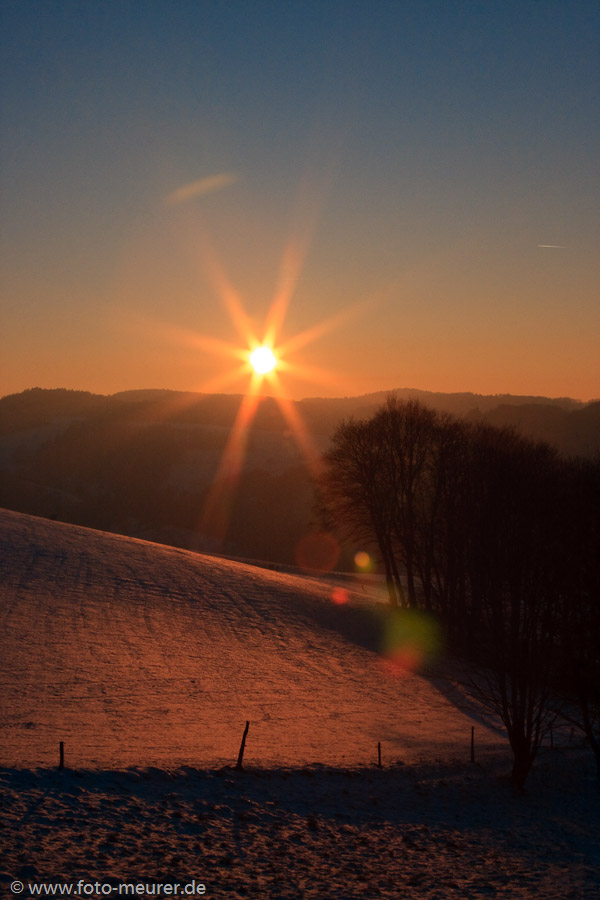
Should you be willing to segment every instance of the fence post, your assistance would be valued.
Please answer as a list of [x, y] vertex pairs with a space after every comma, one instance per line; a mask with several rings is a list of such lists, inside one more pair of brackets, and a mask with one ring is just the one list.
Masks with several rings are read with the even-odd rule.
[[381, 742], [378, 742], [378, 767], [382, 769], [381, 749]]
[[249, 721], [246, 721], [246, 723], [242, 738], [241, 744], [236, 767], [237, 770], [242, 770], [243, 766], [242, 764], [246, 740], [249, 728]]
[[471, 729], [471, 763], [475, 763], [475, 755], [474, 734], [474, 726], [472, 726]]
[[63, 770], [64, 768], [64, 742], [60, 740], [59, 745], [59, 770]]

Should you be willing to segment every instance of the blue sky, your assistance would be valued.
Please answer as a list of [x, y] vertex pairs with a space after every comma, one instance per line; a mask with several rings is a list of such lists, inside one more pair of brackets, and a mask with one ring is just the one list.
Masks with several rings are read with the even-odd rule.
[[[336, 325], [292, 355], [285, 388], [293, 396], [349, 394], [398, 387], [600, 397], [599, 326], [600, 7], [594, 2], [207, 2], [1, 2], [1, 42], [2, 332], [1, 394], [37, 385], [107, 391], [138, 387], [244, 390], [244, 379], [227, 380], [231, 360], [194, 341], [194, 334], [239, 344], [240, 336], [207, 269], [207, 258], [217, 260], [259, 334], [275, 293], [285, 247], [303, 247], [280, 336], [286, 340], [332, 315]], [[176, 203], [167, 202], [179, 188], [201, 182], [214, 185]], [[302, 377], [301, 366], [328, 371], [330, 380]]]

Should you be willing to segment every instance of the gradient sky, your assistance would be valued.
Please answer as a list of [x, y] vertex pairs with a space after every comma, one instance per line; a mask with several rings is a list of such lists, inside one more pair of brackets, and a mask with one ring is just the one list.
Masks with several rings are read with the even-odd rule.
[[259, 337], [275, 295], [290, 300], [276, 342], [285, 344], [327, 318], [330, 327], [288, 347], [289, 370], [280, 376], [288, 396], [338, 396], [397, 388], [598, 398], [600, 394], [600, 4], [595, 0], [397, 2], [146, 0], [0, 0], [1, 218], [0, 395], [32, 387], [66, 387], [108, 393], [131, 388], [244, 391], [248, 376], [228, 377], [240, 361], [219, 351], [210, 339], [243, 347], [245, 326], [230, 311], [235, 294]]

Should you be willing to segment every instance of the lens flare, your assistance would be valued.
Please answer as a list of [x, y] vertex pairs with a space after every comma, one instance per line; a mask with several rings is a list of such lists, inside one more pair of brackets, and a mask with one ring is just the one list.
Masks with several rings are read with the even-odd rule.
[[442, 642], [441, 630], [438, 621], [423, 611], [403, 609], [396, 611], [388, 617], [385, 624], [382, 647], [385, 669], [399, 675], [404, 672], [414, 672], [424, 664], [434, 659], [440, 653]]
[[[373, 297], [352, 305], [301, 332], [284, 337], [282, 333], [286, 315], [301, 274], [316, 225], [317, 213], [322, 199], [319, 185], [304, 184], [298, 194], [298, 206], [290, 235], [283, 249], [272, 299], [261, 329], [257, 331], [255, 319], [247, 310], [221, 259], [205, 222], [187, 201], [227, 187], [237, 179], [236, 173], [224, 172], [183, 186], [167, 197], [167, 204], [185, 213], [181, 235], [187, 247], [190, 260], [202, 281], [208, 283], [226, 311], [239, 338], [235, 344], [188, 330], [172, 337], [205, 352], [232, 358], [232, 367], [227, 371], [220, 371], [199, 388], [203, 393], [222, 391], [249, 377], [249, 382], [211, 486], [205, 499], [199, 525], [212, 550], [220, 550], [225, 546], [234, 499], [243, 469], [250, 429], [261, 402], [268, 395], [274, 397], [312, 477], [320, 471], [321, 454], [302, 419], [296, 405], [289, 400], [285, 382], [290, 376], [343, 389], [345, 378], [303, 363], [295, 355], [297, 351], [343, 324], [372, 305]], [[322, 539], [318, 547], [312, 537], [299, 547], [303, 566], [313, 571], [328, 571], [335, 566], [339, 557], [339, 547], [333, 539]]]
[[343, 605], [349, 602], [349, 593], [347, 589], [340, 587], [335, 587], [332, 592], [331, 598], [333, 603], [337, 605]]
[[372, 570], [373, 566], [373, 562], [371, 556], [365, 551], [358, 551], [354, 557], [354, 561], [357, 568], [362, 572], [368, 572]]

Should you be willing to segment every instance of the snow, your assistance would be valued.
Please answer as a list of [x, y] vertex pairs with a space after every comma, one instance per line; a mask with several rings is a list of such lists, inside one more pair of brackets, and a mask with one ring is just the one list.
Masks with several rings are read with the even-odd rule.
[[[591, 753], [570, 745], [542, 754], [525, 797], [514, 797], [505, 778], [510, 759], [504, 734], [463, 702], [459, 688], [440, 674], [392, 673], [379, 652], [382, 607], [376, 586], [279, 572], [0, 510], [0, 811], [0, 883], [53, 881], [203, 880], [209, 897], [404, 897], [600, 897], [600, 824]], [[243, 772], [233, 770], [245, 721], [250, 721]], [[333, 590], [341, 584], [348, 592], [348, 604], [333, 603]], [[469, 763], [471, 725], [475, 725], [477, 765]], [[66, 769], [58, 772], [58, 741], [64, 741]], [[378, 741], [382, 743], [383, 769], [376, 768]]]

